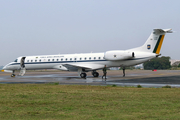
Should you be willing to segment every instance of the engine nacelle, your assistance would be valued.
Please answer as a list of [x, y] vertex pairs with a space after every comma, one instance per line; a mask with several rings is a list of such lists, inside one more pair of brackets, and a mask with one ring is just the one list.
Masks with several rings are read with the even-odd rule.
[[127, 59], [132, 58], [135, 56], [134, 52], [124, 51], [116, 50], [118, 51], [107, 51], [105, 54], [105, 59], [108, 60], [112, 61], [119, 60], [123, 60]]

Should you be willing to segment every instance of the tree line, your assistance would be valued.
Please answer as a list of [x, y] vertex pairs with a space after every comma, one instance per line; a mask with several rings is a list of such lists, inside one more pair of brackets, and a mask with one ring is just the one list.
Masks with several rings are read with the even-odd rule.
[[170, 69], [171, 67], [170, 61], [170, 57], [163, 56], [161, 57], [154, 58], [148, 61], [143, 64], [145, 70], [162, 69], [162, 70], [166, 69]]

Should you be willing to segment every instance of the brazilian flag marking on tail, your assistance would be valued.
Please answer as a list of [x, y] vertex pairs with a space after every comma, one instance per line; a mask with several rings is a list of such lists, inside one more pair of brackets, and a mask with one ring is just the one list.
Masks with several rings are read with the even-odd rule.
[[165, 35], [160, 35], [159, 39], [158, 40], [154, 49], [153, 53], [159, 54], [160, 52], [163, 41]]

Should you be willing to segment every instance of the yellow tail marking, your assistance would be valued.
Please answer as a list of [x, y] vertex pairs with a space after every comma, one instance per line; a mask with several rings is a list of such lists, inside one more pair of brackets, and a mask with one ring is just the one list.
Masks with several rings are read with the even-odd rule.
[[156, 54], [159, 54], [160, 52], [163, 41], [165, 35], [162, 35], [160, 42], [158, 46], [158, 48], [156, 52]]
[[4, 72], [4, 70], [1, 70], [1, 72]]

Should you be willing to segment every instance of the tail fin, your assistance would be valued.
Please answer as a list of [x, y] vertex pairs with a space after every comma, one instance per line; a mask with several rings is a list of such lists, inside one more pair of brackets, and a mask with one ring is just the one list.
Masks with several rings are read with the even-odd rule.
[[134, 51], [149, 52], [159, 54], [160, 52], [164, 37], [166, 33], [172, 33], [172, 31], [171, 31], [172, 29], [153, 29], [153, 31], [143, 46], [136, 48], [130, 50]]

